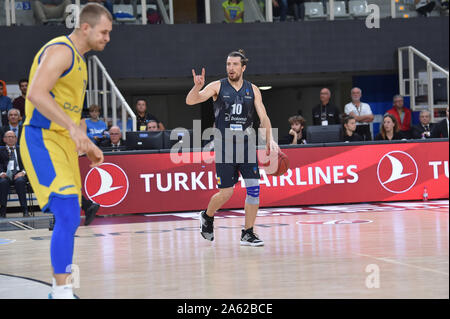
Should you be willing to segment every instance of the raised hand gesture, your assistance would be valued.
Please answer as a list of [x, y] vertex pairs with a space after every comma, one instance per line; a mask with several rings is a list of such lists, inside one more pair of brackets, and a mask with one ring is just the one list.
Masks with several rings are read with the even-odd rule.
[[195, 71], [196, 70], [192, 69], [193, 80], [194, 82], [194, 86], [201, 88], [204, 86], [205, 82], [205, 68], [202, 68], [202, 72], [201, 75], [196, 75]]

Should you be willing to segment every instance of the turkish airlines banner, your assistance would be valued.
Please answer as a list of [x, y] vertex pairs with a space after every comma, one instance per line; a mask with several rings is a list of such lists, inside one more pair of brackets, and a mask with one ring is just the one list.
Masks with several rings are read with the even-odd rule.
[[[260, 206], [265, 207], [389, 201], [421, 200], [426, 189], [429, 199], [441, 199], [449, 197], [449, 145], [448, 141], [438, 142], [386, 144], [326, 147], [306, 147], [283, 149], [290, 162], [290, 169], [282, 176], [277, 177], [266, 174], [265, 170], [260, 168], [261, 177]], [[181, 157], [171, 153], [145, 154], [126, 154], [118, 152], [117, 155], [107, 155], [103, 164], [96, 168], [90, 168], [87, 158], [80, 158], [80, 166], [85, 195], [93, 201], [102, 205], [98, 214], [152, 213], [157, 212], [202, 210], [207, 208], [210, 197], [217, 192], [214, 159], [214, 153], [183, 153]], [[235, 185], [233, 198], [222, 208], [243, 208], [246, 195], [244, 180]]]

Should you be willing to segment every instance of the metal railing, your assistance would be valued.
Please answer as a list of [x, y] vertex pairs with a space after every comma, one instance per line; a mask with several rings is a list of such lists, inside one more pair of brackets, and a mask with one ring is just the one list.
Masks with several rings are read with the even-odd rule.
[[[415, 68], [414, 57], [416, 56], [426, 62], [427, 82], [427, 96], [428, 106], [431, 110], [431, 119], [433, 123], [435, 119], [433, 110], [436, 106], [434, 103], [434, 99], [433, 70], [436, 70], [444, 74], [446, 78], [447, 92], [447, 106], [449, 102], [449, 72], [430, 60], [430, 58], [411, 46], [407, 46], [398, 48], [398, 61], [400, 94], [403, 96], [410, 96], [410, 106], [413, 111], [417, 109], [416, 98], [415, 100], [417, 90], [415, 78]], [[408, 62], [408, 79], [404, 79], [403, 70], [403, 52], [407, 50]], [[409, 95], [406, 94], [406, 82], [409, 81]]]
[[[136, 131], [137, 126], [136, 121], [136, 116], [128, 104], [111, 78], [103, 65], [96, 55], [88, 57], [88, 67], [89, 79], [87, 95], [87, 101], [88, 105], [95, 104], [99, 105], [100, 98], [101, 96], [103, 111], [103, 116], [106, 122], [108, 118], [108, 110], [110, 106], [112, 114], [112, 125], [117, 125], [117, 112], [118, 108], [121, 108], [122, 139], [126, 138], [128, 115], [132, 118], [132, 130]], [[99, 82], [99, 70], [102, 82], [102, 88], [100, 91], [98, 86]], [[109, 106], [108, 103], [110, 99], [110, 104]], [[109, 86], [109, 92], [108, 89], [108, 84]]]

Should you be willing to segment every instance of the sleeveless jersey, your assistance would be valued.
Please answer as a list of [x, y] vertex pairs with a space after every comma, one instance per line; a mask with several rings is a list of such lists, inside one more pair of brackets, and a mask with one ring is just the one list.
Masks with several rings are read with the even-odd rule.
[[225, 129], [229, 129], [232, 131], [244, 131], [253, 125], [253, 115], [255, 110], [254, 103], [254, 94], [252, 84], [244, 79], [242, 86], [238, 92], [231, 85], [227, 78], [220, 80], [221, 84], [217, 100], [213, 102], [214, 108], [215, 120], [216, 128], [219, 129], [223, 136], [225, 136]]
[[[41, 61], [42, 55], [47, 48], [54, 45], [64, 45], [70, 48], [72, 52], [72, 62], [70, 68], [65, 71], [60, 77], [50, 92], [50, 93], [57, 103], [64, 111], [77, 125], [80, 123], [88, 77], [86, 63], [84, 58], [78, 51], [68, 36], [60, 36], [50, 41], [40, 49], [34, 58], [31, 68], [29, 78], [29, 85], [31, 85], [35, 73]], [[24, 124], [26, 126], [30, 125], [35, 127], [42, 128], [57, 132], [64, 135], [69, 136], [68, 131], [64, 128], [57, 124], [52, 122], [44, 116], [35, 107], [27, 98], [25, 108], [26, 120]]]
[[[220, 80], [221, 84], [219, 93], [215, 102], [214, 100], [215, 125], [221, 134], [220, 138], [215, 137], [216, 157], [216, 163], [221, 161], [226, 163], [253, 162], [256, 155], [256, 146], [255, 133], [253, 129], [253, 117], [255, 112], [253, 87], [251, 83], [244, 80], [241, 88], [238, 91], [230, 85], [227, 78]], [[221, 151], [218, 149], [220, 144]]]

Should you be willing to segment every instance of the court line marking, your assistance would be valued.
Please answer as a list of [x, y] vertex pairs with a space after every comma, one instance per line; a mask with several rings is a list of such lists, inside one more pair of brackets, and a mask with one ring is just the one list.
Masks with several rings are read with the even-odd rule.
[[377, 260], [389, 263], [406, 266], [409, 267], [416, 268], [424, 271], [428, 271], [444, 275], [449, 276], [449, 273], [448, 273], [433, 269], [420, 266], [413, 265], [401, 262], [391, 259], [380, 257], [375, 257], [370, 255], [362, 254], [355, 253], [355, 254], [360, 256], [372, 258]]

